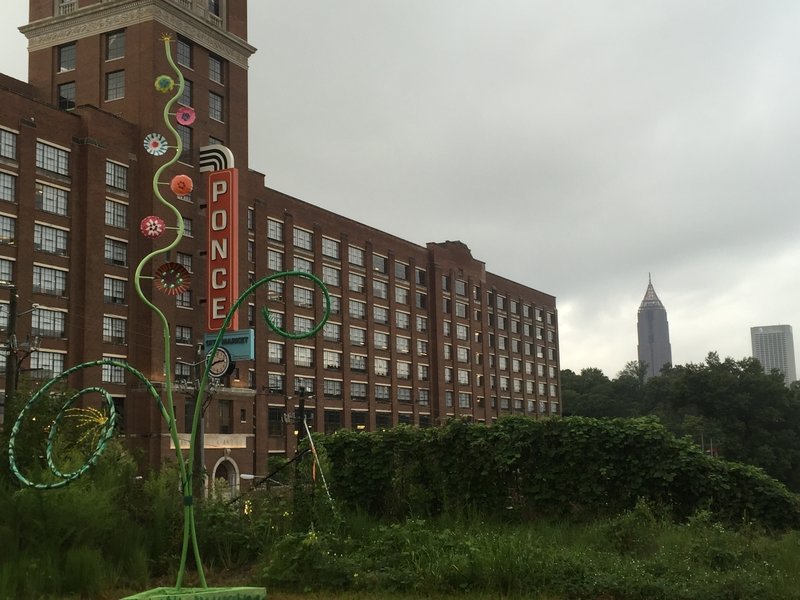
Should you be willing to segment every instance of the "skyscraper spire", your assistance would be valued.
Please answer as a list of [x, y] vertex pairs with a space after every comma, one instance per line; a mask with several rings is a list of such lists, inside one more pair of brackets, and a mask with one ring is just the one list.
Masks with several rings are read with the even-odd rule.
[[639, 307], [637, 328], [638, 332], [638, 361], [647, 365], [647, 378], [658, 375], [664, 366], [672, 364], [671, 349], [669, 337], [669, 328], [666, 309], [658, 297], [652, 284], [652, 278], [648, 272], [648, 285], [643, 299]]

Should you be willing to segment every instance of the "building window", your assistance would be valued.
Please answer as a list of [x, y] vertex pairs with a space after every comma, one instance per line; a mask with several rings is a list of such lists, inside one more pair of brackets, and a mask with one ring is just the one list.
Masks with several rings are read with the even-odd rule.
[[7, 282], [13, 281], [13, 261], [5, 259], [0, 259], [0, 281]]
[[337, 323], [332, 323], [327, 321], [323, 327], [323, 337], [326, 341], [330, 341], [337, 342], [341, 341], [341, 325]]
[[309, 260], [300, 257], [296, 255], [293, 262], [293, 268], [295, 271], [299, 271], [311, 273], [313, 272], [313, 262]]
[[464, 409], [469, 409], [471, 406], [471, 394], [463, 392], [460, 392], [458, 396], [459, 400], [459, 408]]
[[418, 365], [418, 381], [428, 381], [429, 377], [429, 365]]
[[283, 241], [283, 223], [272, 219], [267, 219], [267, 238], [276, 241]]
[[395, 318], [396, 326], [400, 329], [409, 329], [410, 325], [410, 315], [411, 314], [397, 311], [395, 314]]
[[339, 287], [341, 282], [340, 281], [340, 270], [336, 268], [327, 265], [323, 265], [322, 270], [322, 279], [325, 284], [332, 286]]
[[58, 108], [62, 110], [70, 110], [75, 108], [76, 104], [76, 86], [75, 82], [68, 82], [63, 84], [58, 85]]
[[383, 274], [387, 274], [387, 258], [377, 254], [373, 254], [373, 271]]
[[68, 231], [58, 228], [47, 226], [36, 222], [34, 230], [34, 249], [40, 251], [54, 254], [63, 255], [67, 255], [68, 237]]
[[122, 70], [111, 72], [106, 74], [105, 101], [111, 101], [124, 98], [125, 94], [125, 72]]
[[455, 280], [455, 293], [460, 296], [466, 297], [466, 282], [459, 280]]
[[268, 407], [268, 412], [267, 433], [269, 437], [283, 437], [284, 433], [284, 427], [283, 416], [284, 414], [281, 408], [277, 407]]
[[351, 371], [356, 372], [366, 372], [367, 368], [367, 357], [363, 355], [351, 354], [350, 357], [350, 367]]
[[183, 326], [177, 325], [175, 331], [175, 340], [177, 344], [191, 345], [193, 341], [193, 336], [192, 327], [188, 326]]
[[284, 346], [282, 343], [272, 342], [268, 342], [268, 362], [276, 364], [283, 364], [284, 360]]
[[224, 122], [224, 116], [223, 111], [224, 109], [224, 100], [222, 96], [213, 92], [209, 92], [209, 117], [217, 121]]
[[395, 341], [395, 345], [397, 352], [402, 354], [406, 354], [410, 353], [410, 338], [398, 336]]
[[113, 201], [107, 199], [105, 202], [105, 224], [113, 227], [127, 229], [127, 214], [128, 206], [123, 203]]
[[232, 419], [232, 401], [227, 399], [218, 399], [219, 421], [219, 432], [223, 434], [229, 434], [233, 432]]
[[312, 319], [307, 317], [299, 316], [295, 316], [293, 321], [294, 325], [294, 333], [307, 333], [314, 327], [314, 323]]
[[[330, 295], [330, 314], [334, 315], [335, 314], [341, 314], [341, 298], [338, 296]], [[324, 296], [322, 301], [323, 305], [323, 311], [325, 304]]]
[[127, 191], [127, 181], [128, 167], [124, 165], [111, 161], [106, 161], [106, 186], [119, 190]]
[[416, 328], [417, 332], [427, 332], [427, 317], [417, 316], [416, 319]]
[[388, 299], [388, 284], [382, 281], [374, 280], [373, 283], [373, 293], [376, 298], [384, 299]]
[[[102, 373], [101, 377], [103, 383], [121, 384], [125, 384], [125, 371], [124, 366], [112, 364], [102, 364]], [[109, 358], [108, 356], [103, 358]]]
[[341, 369], [341, 354], [342, 353], [328, 350], [323, 350], [323, 365], [325, 369], [337, 370]]
[[366, 319], [366, 303], [359, 301], [351, 299], [349, 302], [349, 314], [351, 318], [360, 319]]
[[426, 286], [426, 272], [424, 269], [416, 268], [415, 271], [415, 281], [417, 286]]
[[40, 308], [37, 308], [32, 314], [31, 334], [36, 336], [58, 338], [63, 338], [65, 335], [65, 312]]
[[351, 345], [358, 346], [364, 346], [366, 343], [366, 330], [361, 328], [351, 327], [350, 328], [349, 336]]
[[179, 104], [189, 107], [191, 107], [193, 103], [193, 86], [191, 80], [184, 79], [184, 88], [182, 94], [178, 100]]
[[192, 43], [182, 36], [178, 36], [176, 47], [176, 61], [179, 65], [190, 68], [193, 68], [193, 50]]
[[385, 350], [389, 348], [389, 336], [387, 333], [379, 332], [374, 332], [374, 345], [375, 349], [380, 350]]
[[7, 158], [7, 159], [16, 160], [17, 156], [17, 134], [13, 132], [0, 128], [0, 157]]
[[69, 175], [69, 151], [41, 142], [37, 142], [36, 151], [36, 167], [48, 171], [67, 176]]
[[4, 215], [0, 215], [0, 244], [9, 244], [15, 242], [16, 218]]
[[373, 315], [375, 323], [384, 324], [388, 324], [389, 317], [389, 313], [388, 308], [379, 306], [373, 306]]
[[293, 243], [295, 247], [310, 251], [313, 251], [313, 236], [312, 232], [300, 228], [294, 227], [293, 232]]
[[115, 304], [124, 304], [126, 300], [126, 287], [127, 281], [123, 279], [119, 279], [110, 277], [104, 277], [104, 302]]
[[376, 357], [374, 360], [374, 374], [377, 376], [381, 376], [385, 377], [389, 376], [389, 363], [388, 359]]
[[362, 267], [364, 267], [365, 255], [364, 251], [358, 247], [350, 246], [348, 248], [348, 259], [350, 264]]
[[[325, 410], [325, 433], [328, 434], [334, 433], [338, 430], [342, 428], [342, 411], [338, 410]], [[330, 384], [338, 384], [339, 388], [339, 394], [331, 394], [325, 393], [326, 396], [331, 396], [335, 398], [341, 398], [342, 394], [342, 381], [331, 381]], [[325, 382], [328, 383], [327, 379]]]
[[404, 281], [408, 279], [408, 269], [409, 269], [408, 265], [399, 262], [395, 262], [395, 275], [396, 279], [404, 280]]
[[294, 301], [294, 305], [304, 308], [309, 308], [313, 307], [313, 290], [305, 288], [299, 287], [295, 287], [293, 291]]
[[417, 354], [420, 356], [426, 356], [428, 353], [428, 342], [424, 340], [417, 340]]
[[119, 266], [127, 266], [127, 242], [109, 238], [105, 238], [104, 257], [106, 263]]
[[378, 402], [389, 402], [391, 398], [391, 390], [390, 386], [382, 384], [376, 384], [375, 389], [375, 397]]
[[418, 395], [418, 404], [422, 406], [427, 406], [429, 403], [429, 390], [425, 389], [421, 389], [417, 391]]
[[[342, 382], [338, 380], [333, 380], [325, 379], [323, 382], [323, 393], [325, 397], [341, 398], [342, 394]], [[328, 411], [326, 411], [326, 419], [327, 415]], [[327, 432], [327, 425], [326, 427], [326, 434]]]
[[352, 400], [365, 400], [367, 395], [367, 384], [360, 382], [351, 382], [351, 387], [350, 394]]
[[63, 372], [65, 355], [61, 353], [41, 350], [32, 353], [30, 362], [31, 374], [32, 377], [42, 379], [49, 379]]
[[409, 292], [408, 288], [399, 287], [395, 287], [395, 301], [399, 304], [408, 304]]
[[368, 413], [361, 411], [351, 411], [351, 429], [358, 431], [365, 431], [368, 425], [367, 421]]
[[124, 57], [125, 53], [125, 30], [119, 30], [107, 33], [106, 35], [106, 60], [114, 60]]
[[34, 265], [33, 270], [33, 292], [37, 293], [61, 296], [66, 296], [66, 283], [67, 271], [42, 266]]
[[191, 164], [192, 156], [192, 148], [193, 132], [192, 128], [180, 124], [176, 124], [176, 130], [181, 142], [182, 148], [179, 160], [187, 164]]
[[70, 43], [58, 47], [58, 58], [59, 72], [71, 71], [75, 69], [76, 61], [76, 43]]
[[322, 240], [322, 254], [325, 256], [336, 259], [340, 259], [340, 242], [338, 241], [323, 237]]
[[209, 57], [209, 79], [214, 82], [221, 84], [224, 84], [223, 60], [217, 56], [211, 55]]
[[309, 347], [295, 346], [294, 351], [294, 356], [295, 366], [304, 367], [314, 367], [314, 349]]
[[267, 253], [268, 263], [268, 268], [274, 271], [283, 271], [283, 253], [275, 250], [269, 249]]
[[268, 373], [268, 388], [271, 393], [280, 393], [284, 391], [285, 385], [285, 379], [282, 374], [272, 373]]
[[192, 290], [187, 290], [187, 291], [180, 293], [176, 295], [176, 306], [183, 308], [192, 308]]
[[387, 412], [376, 412], [375, 418], [376, 420], [376, 429], [387, 429], [392, 427], [392, 417], [391, 413]]
[[181, 252], [177, 252], [176, 257], [176, 262], [186, 268], [188, 272], [193, 272], [193, 256], [190, 254]]

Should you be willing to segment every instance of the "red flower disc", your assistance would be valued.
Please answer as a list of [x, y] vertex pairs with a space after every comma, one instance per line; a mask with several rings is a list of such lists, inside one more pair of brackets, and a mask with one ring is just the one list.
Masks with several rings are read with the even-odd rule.
[[152, 239], [158, 238], [165, 230], [165, 224], [164, 220], [157, 216], [151, 216], [145, 217], [140, 223], [140, 232], [146, 237]]
[[194, 109], [190, 107], [180, 107], [176, 112], [176, 119], [179, 124], [188, 126], [194, 123], [196, 116]]
[[173, 296], [184, 292], [189, 288], [191, 280], [191, 276], [187, 269], [179, 263], [170, 262], [162, 265], [155, 271], [155, 283], [158, 290]]
[[191, 194], [193, 187], [193, 181], [188, 175], [177, 175], [171, 180], [170, 187], [172, 192], [179, 196], [185, 196]]

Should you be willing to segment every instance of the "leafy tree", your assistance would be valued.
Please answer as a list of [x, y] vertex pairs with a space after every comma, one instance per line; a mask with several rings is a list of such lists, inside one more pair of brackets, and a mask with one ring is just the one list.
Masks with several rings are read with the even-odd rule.
[[800, 385], [785, 387], [781, 373], [776, 372], [765, 374], [757, 359], [747, 358], [737, 361], [731, 358], [721, 359], [717, 353], [711, 351], [703, 363], [665, 367], [661, 375], [645, 380], [645, 365], [632, 361], [611, 381], [598, 378], [599, 369], [583, 369], [580, 375], [569, 372], [562, 376], [564, 414], [598, 417], [638, 416], [649, 415], [657, 416], [670, 431], [677, 435], [690, 437], [695, 444], [707, 452], [732, 460], [759, 466], [794, 489], [800, 491]]

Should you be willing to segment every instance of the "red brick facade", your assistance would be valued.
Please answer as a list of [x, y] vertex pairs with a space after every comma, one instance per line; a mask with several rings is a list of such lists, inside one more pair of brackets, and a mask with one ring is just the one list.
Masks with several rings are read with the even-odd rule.
[[[21, 364], [36, 376], [105, 356], [127, 361], [163, 387], [165, 362], [160, 323], [134, 293], [133, 272], [143, 256], [167, 242], [145, 240], [138, 231], [140, 219], [151, 214], [167, 216], [152, 194], [151, 177], [163, 160], [145, 153], [141, 140], [152, 131], [166, 134], [161, 112], [168, 97], [155, 91], [154, 76], [170, 72], [163, 51], [162, 33], [173, 35], [172, 48], [191, 87], [191, 104], [197, 112], [188, 156], [164, 177], [186, 172], [196, 181], [192, 198], [174, 200], [191, 230], [168, 260], [183, 262], [193, 273], [191, 294], [174, 299], [145, 284], [148, 296], [164, 312], [172, 326], [171, 369], [180, 383], [174, 396], [179, 431], [185, 431], [185, 417], [197, 353], [205, 331], [206, 189], [197, 167], [197, 148], [216, 141], [232, 148], [240, 174], [240, 288], [279, 269], [307, 269], [325, 280], [337, 306], [325, 330], [312, 339], [286, 340], [270, 331], [259, 315], [262, 305], [281, 316], [285, 330], [322, 316], [322, 297], [303, 280], [287, 281], [282, 290], [261, 287], [240, 314], [240, 327], [256, 329], [256, 360], [239, 362], [234, 373], [219, 383], [206, 410], [206, 462], [209, 472], [238, 484], [238, 473], [265, 474], [269, 454], [292, 452], [294, 437], [281, 418], [295, 411], [300, 385], [308, 389], [306, 404], [314, 431], [332, 431], [340, 427], [371, 430], [403, 423], [434, 426], [456, 415], [488, 422], [504, 414], [557, 415], [561, 412], [558, 382], [558, 332], [555, 297], [489, 273], [462, 242], [429, 243], [425, 248], [263, 186], [263, 174], [248, 170], [247, 57], [255, 50], [246, 43], [246, 1], [222, 0], [218, 15], [200, 0], [30, 0], [31, 24], [21, 28], [30, 41], [29, 85], [0, 75], [0, 230], [0, 279], [7, 273], [19, 289], [17, 336], [40, 335], [40, 349]], [[124, 435], [155, 464], [172, 457], [163, 417], [135, 380], [92, 368], [75, 374], [72, 386], [102, 385], [118, 398], [125, 415]], [[143, 273], [151, 276], [158, 260]]]

